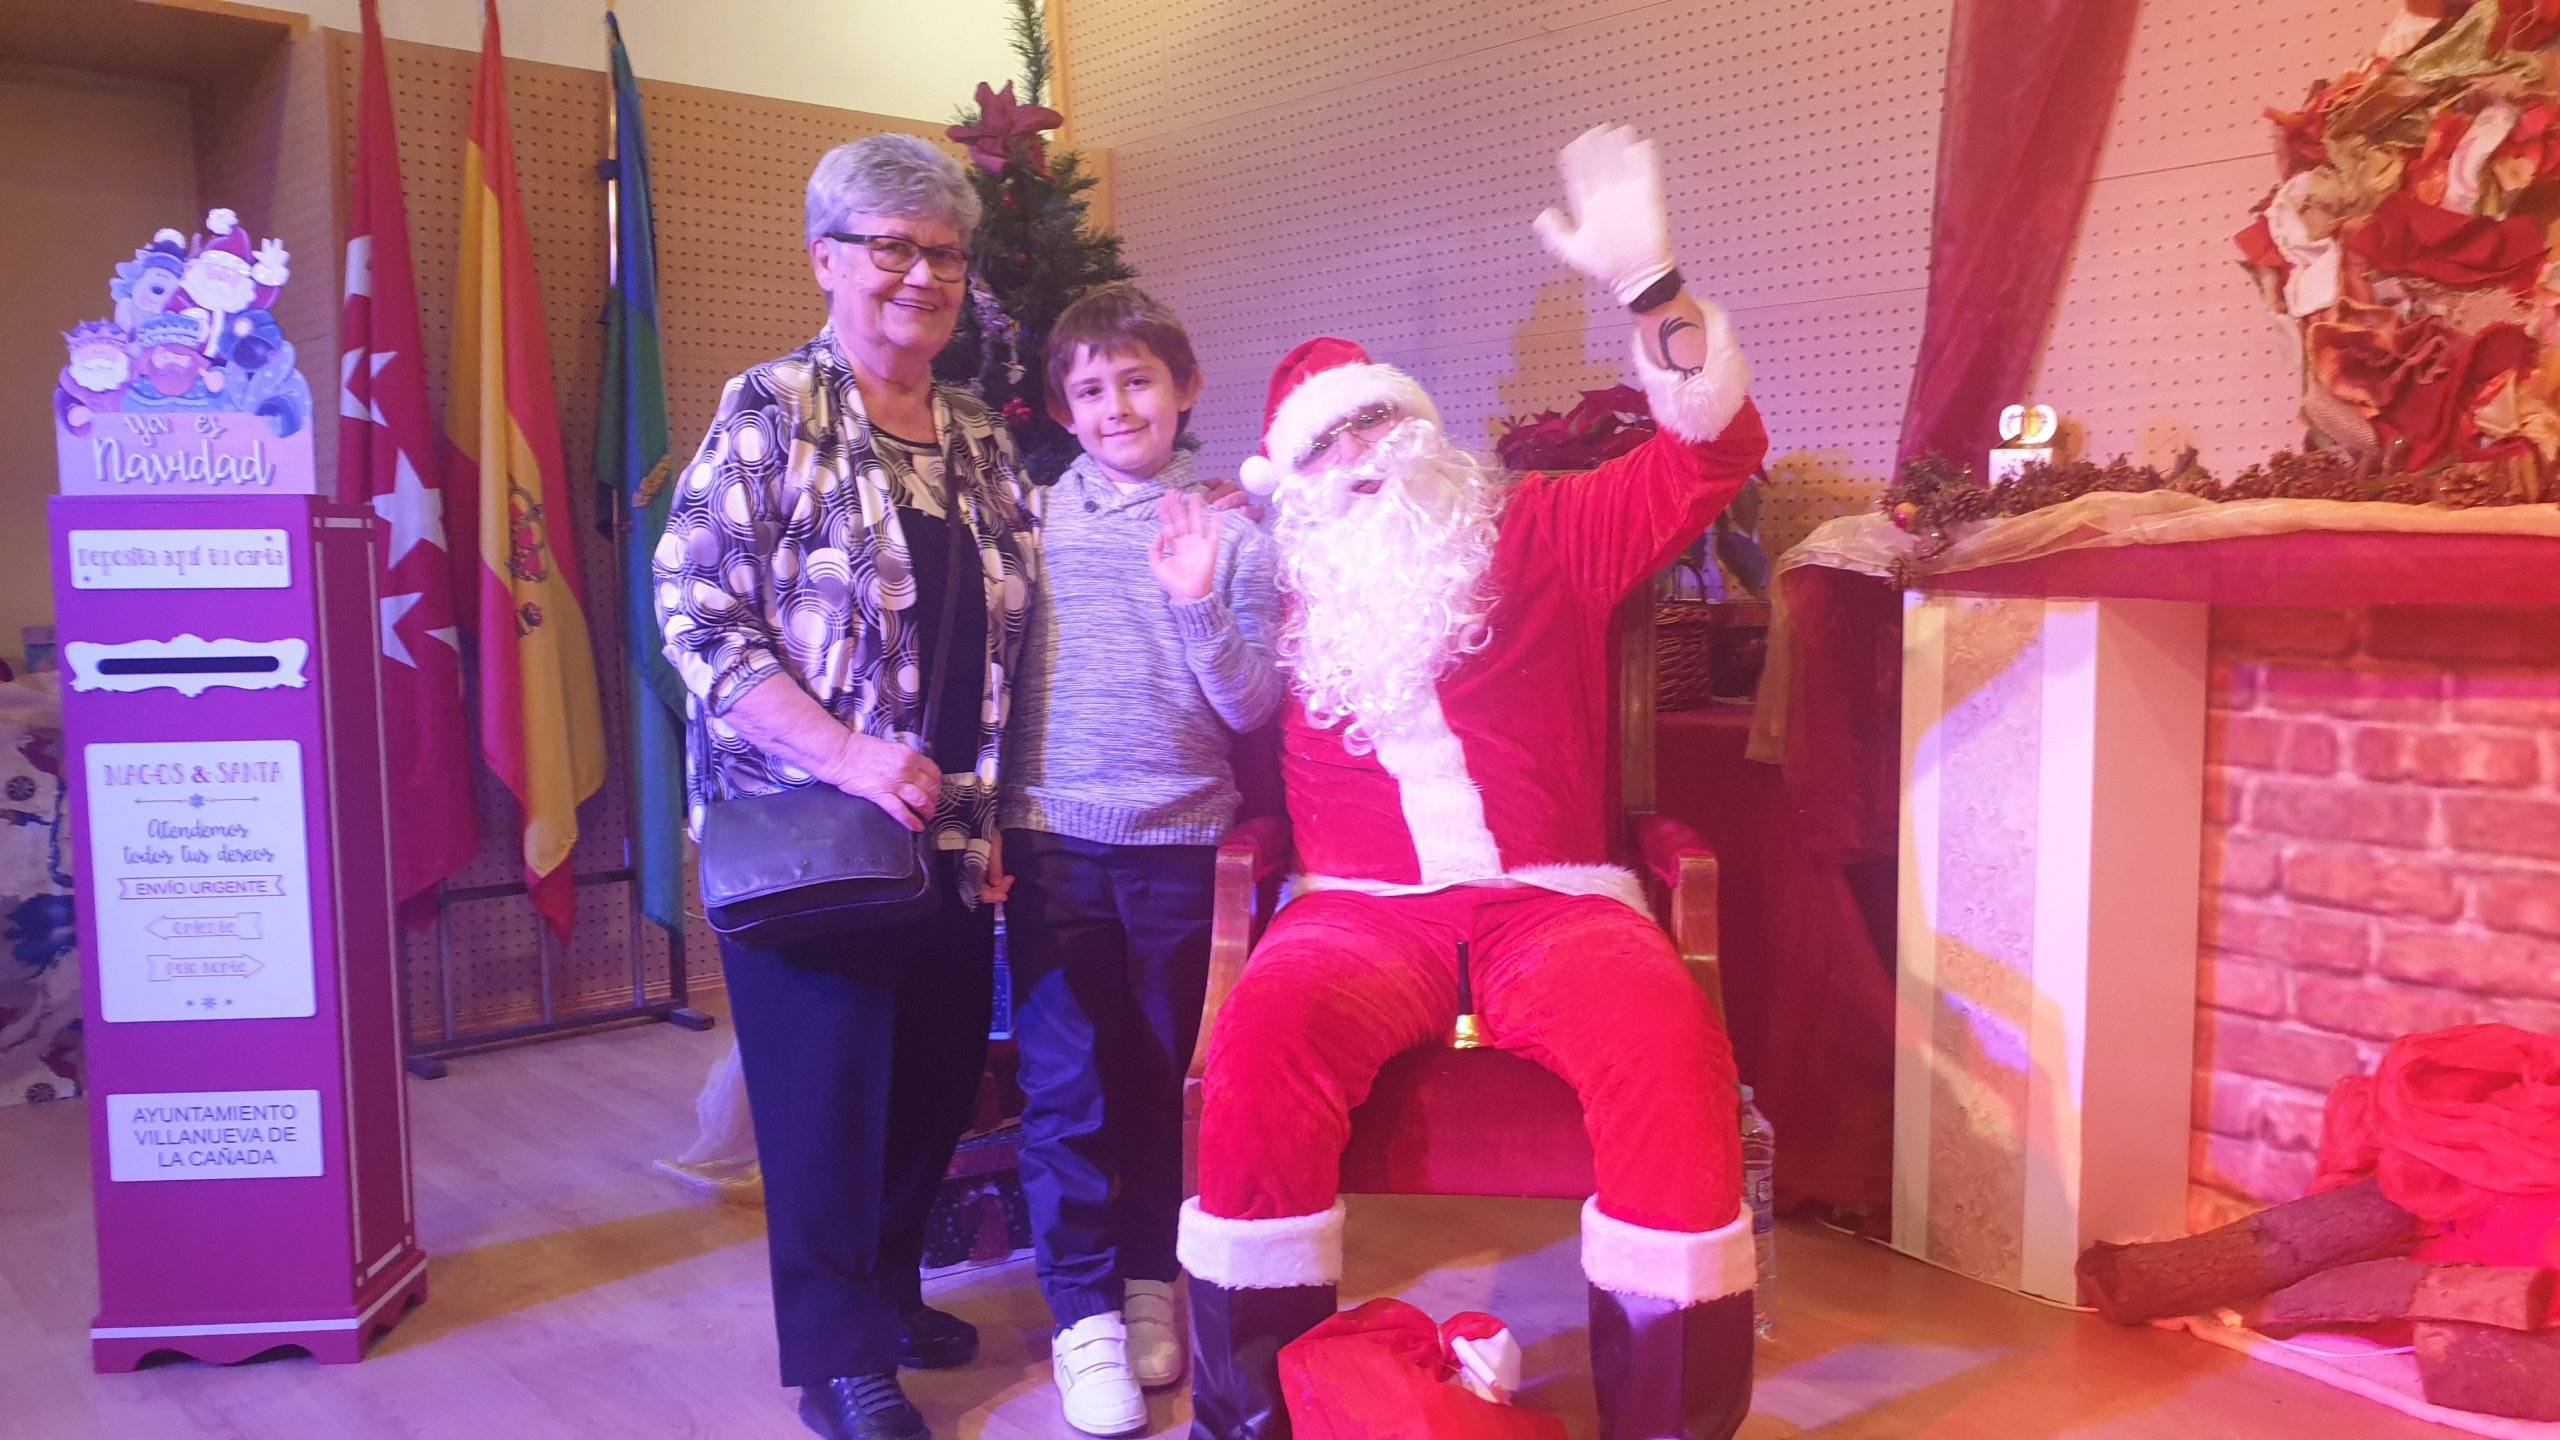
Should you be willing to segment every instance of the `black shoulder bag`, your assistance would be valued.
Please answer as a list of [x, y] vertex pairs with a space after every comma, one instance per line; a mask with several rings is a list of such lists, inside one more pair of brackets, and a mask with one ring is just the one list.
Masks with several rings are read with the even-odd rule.
[[[838, 935], [893, 927], [932, 915], [942, 904], [934, 871], [931, 815], [922, 831], [912, 833], [878, 804], [823, 783], [768, 794], [717, 800], [706, 806], [700, 843], [701, 886], [707, 920], [721, 936], [759, 949], [781, 949]], [[972, 546], [965, 510], [955, 492], [947, 508], [951, 543], [943, 607], [937, 622], [921, 730], [928, 757], [936, 737], [954, 613], [978, 593], [961, 584]]]

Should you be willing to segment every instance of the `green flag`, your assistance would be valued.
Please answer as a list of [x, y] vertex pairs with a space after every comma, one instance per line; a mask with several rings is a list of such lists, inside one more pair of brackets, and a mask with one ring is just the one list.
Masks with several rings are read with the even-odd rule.
[[669, 513], [668, 428], [658, 325], [651, 197], [640, 101], [615, 14], [605, 15], [615, 118], [615, 153], [598, 168], [616, 184], [616, 272], [605, 315], [604, 375], [595, 456], [600, 521], [610, 534], [619, 515], [631, 736], [627, 761], [632, 790], [631, 851], [643, 914], [671, 932], [683, 924], [683, 686], [663, 655], [653, 601], [652, 557]]

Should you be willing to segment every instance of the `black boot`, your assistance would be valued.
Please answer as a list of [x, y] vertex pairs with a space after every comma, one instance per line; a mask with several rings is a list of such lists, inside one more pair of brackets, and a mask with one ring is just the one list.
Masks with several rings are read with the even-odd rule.
[[1753, 1297], [1748, 1291], [1689, 1306], [1595, 1287], [1590, 1288], [1590, 1342], [1602, 1440], [1730, 1440], [1750, 1410], [1754, 1337]]
[[1195, 1275], [1190, 1278], [1189, 1305], [1192, 1340], [1193, 1440], [1289, 1440], [1290, 1423], [1278, 1376], [1277, 1357], [1281, 1348], [1336, 1312], [1337, 1294], [1335, 1285], [1231, 1289], [1206, 1282]]

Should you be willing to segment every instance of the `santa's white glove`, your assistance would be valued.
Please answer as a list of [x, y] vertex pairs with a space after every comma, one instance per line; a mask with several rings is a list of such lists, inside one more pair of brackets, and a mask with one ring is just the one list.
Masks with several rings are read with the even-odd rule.
[[1665, 202], [1654, 148], [1627, 127], [1603, 126], [1584, 133], [1561, 151], [1560, 168], [1572, 218], [1550, 207], [1533, 221], [1540, 238], [1564, 262], [1610, 288], [1622, 306], [1632, 302], [1674, 269]]
[[289, 253], [279, 239], [269, 238], [255, 250], [255, 262], [250, 271], [254, 282], [263, 286], [282, 287], [289, 280]]

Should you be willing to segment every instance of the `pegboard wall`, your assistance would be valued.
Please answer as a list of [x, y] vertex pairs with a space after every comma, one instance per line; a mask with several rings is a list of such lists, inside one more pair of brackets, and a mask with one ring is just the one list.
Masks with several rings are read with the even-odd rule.
[[291, 282], [275, 300], [274, 318], [296, 350], [296, 365], [315, 400], [313, 439], [317, 475], [335, 476], [337, 434], [332, 402], [339, 380], [336, 334], [342, 295], [335, 187], [330, 183], [332, 74], [329, 44], [320, 36], [304, 33], [282, 43], [236, 87], [199, 88], [194, 99], [194, 126], [197, 137], [197, 193], [207, 205], [234, 208], [259, 234], [291, 237]]
[[2251, 208], [2278, 179], [2266, 109], [2296, 106], [2312, 86], [2368, 55], [2399, 0], [2142, 0], [2141, 20], [2034, 393], [2084, 430], [2083, 452], [2100, 460], [2122, 452], [2162, 465], [2193, 444], [2206, 465], [2226, 477], [2279, 449], [2301, 446], [2299, 341], [2243, 272], [2231, 237], [2249, 222]]
[[[856, 112], [643, 80], [641, 90], [650, 146], [671, 441], [680, 458], [699, 441], [727, 378], [804, 342], [825, 319], [802, 246], [802, 189], [818, 157], [839, 142], [890, 129], [939, 137], [939, 127]], [[606, 146], [606, 81], [602, 71], [510, 61], [508, 91], [519, 179], [544, 303], [564, 445], [612, 763], [601, 791], [580, 809], [580, 840], [572, 862], [580, 877], [601, 877], [624, 867], [628, 830], [624, 649], [615, 546], [597, 534], [591, 453], [602, 377], [602, 319], [607, 288], [604, 189], [594, 169]], [[544, 927], [520, 893], [450, 904], [444, 939], [453, 963], [453, 995], [440, 994], [434, 930], [409, 934], [412, 1034], [434, 1040], [447, 1002], [463, 1034], [531, 1020], [629, 1004], [635, 965], [653, 996], [666, 994], [669, 964], [664, 936], [634, 918], [634, 895], [626, 884], [581, 882], [578, 923], [546, 996], [540, 979]], [[440, 415], [446, 383], [462, 170], [478, 56], [467, 50], [391, 41], [385, 48], [397, 114], [431, 398]], [[479, 800], [484, 829], [480, 855], [450, 882], [457, 890], [519, 881], [518, 813], [510, 795], [483, 770]], [[353, 155], [361, 50], [354, 34], [331, 31], [340, 157]], [[698, 918], [687, 934], [688, 970], [716, 984], [716, 946]]]
[[[1176, 308], [1194, 334], [1209, 382], [1194, 420], [1213, 463], [1229, 467], [1255, 447], [1269, 366], [1310, 334], [1344, 333], [1419, 376], [1465, 441], [1490, 445], [1496, 418], [1569, 403], [1577, 390], [1626, 376], [1625, 321], [1592, 286], [1548, 257], [1527, 220], [1558, 197], [1554, 151], [1590, 124], [1630, 123], [1661, 146], [1682, 268], [1733, 315], [1774, 440], [1766, 539], [1783, 548], [1823, 519], [1868, 504], [1891, 465], [1922, 323], [1950, 0], [1838, 0], [1790, 6], [1731, 0], [1565, 5], [1553, 0], [1316, 0], [1285, 6], [1181, 6], [1166, 0], [1063, 0], [1078, 141], [1112, 148], [1115, 216], [1143, 285]], [[2239, 270], [2228, 241], [2273, 175], [2264, 107], [2290, 101], [2368, 47], [2398, 0], [2141, 0], [2144, 16], [2036, 393], [2081, 423], [2092, 451], [2163, 454], [2193, 442], [2228, 470], [2296, 438], [2294, 351]]]
[[1213, 464], [1231, 466], [1256, 445], [1269, 367], [1288, 347], [1315, 333], [1346, 334], [1422, 380], [1463, 442], [1489, 447], [1497, 418], [1572, 404], [1578, 391], [1628, 378], [1627, 321], [1605, 295], [1545, 252], [1528, 221], [1560, 197], [1555, 155], [1561, 143], [1599, 122], [1630, 123], [1660, 147], [1680, 259], [1697, 290], [1726, 306], [1752, 359], [1780, 482], [1765, 518], [1779, 544], [1846, 507], [1889, 465], [1921, 322], [1948, 0], [1835, 0], [1815, 7], [1728, 0], [1566, 6], [1551, 0], [1326, 0], [1286, 6], [1179, 7], [1160, 0], [1069, 0], [1065, 14], [1078, 140], [1113, 150], [1115, 216], [1143, 285], [1175, 308], [1195, 334], [1209, 383], [1194, 419]]

